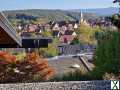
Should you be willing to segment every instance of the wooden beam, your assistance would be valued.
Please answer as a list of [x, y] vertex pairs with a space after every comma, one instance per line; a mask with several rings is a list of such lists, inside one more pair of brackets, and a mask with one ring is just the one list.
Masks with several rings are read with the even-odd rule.
[[[2, 34], [3, 32], [7, 35], [4, 35], [4, 36], [0, 34], [0, 35], [3, 36], [2, 38], [7, 38], [4, 40], [8, 39], [8, 40], [3, 42], [7, 42], [9, 40], [9, 38], [16, 44], [17, 43], [20, 47], [22, 44], [20, 36], [18, 36], [15, 30], [7, 19], [1, 11], [0, 16], [0, 29]], [[6, 36], [7, 37], [5, 37], [5, 36]]]

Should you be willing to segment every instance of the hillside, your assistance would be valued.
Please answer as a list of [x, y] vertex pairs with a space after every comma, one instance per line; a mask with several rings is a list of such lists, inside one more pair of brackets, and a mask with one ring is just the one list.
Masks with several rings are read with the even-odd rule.
[[[80, 16], [80, 12], [75, 12], [69, 11], [65, 10], [67, 11], [63, 10], [52, 10], [42, 9], [44, 10], [40, 9], [33, 9], [29, 10], [18, 10], [4, 11], [4, 13], [8, 18], [9, 19], [26, 19], [24, 20], [28, 19], [27, 20], [39, 18], [45, 18], [47, 20], [53, 20], [57, 21], [68, 20], [72, 21], [75, 20], [79, 20]], [[95, 14], [85, 13], [85, 17], [86, 19], [89, 18], [93, 17], [97, 17]]]
[[39, 17], [44, 18], [48, 20], [53, 20], [57, 21], [66, 20], [75, 20], [79, 18], [79, 13], [75, 12], [70, 12], [59, 10], [46, 10], [34, 9], [32, 10], [18, 10], [8, 11], [4, 11], [5, 15], [9, 18], [14, 18], [21, 19], [25, 18], [23, 19], [34, 19], [38, 17], [41, 18]]
[[84, 13], [91, 13], [95, 14], [99, 16], [105, 16], [112, 15], [116, 13], [118, 13], [119, 9], [116, 7], [111, 7], [107, 8], [102, 8], [88, 9], [79, 9], [69, 10], [73, 12], [78, 12], [78, 13], [82, 11]]

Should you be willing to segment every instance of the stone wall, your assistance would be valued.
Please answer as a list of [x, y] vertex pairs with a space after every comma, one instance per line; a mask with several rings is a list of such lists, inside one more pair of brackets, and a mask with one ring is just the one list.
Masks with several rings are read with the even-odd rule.
[[0, 84], [0, 90], [110, 90], [111, 86], [109, 85], [111, 85], [110, 81], [72, 81], [74, 82], [70, 81], [72, 82], [53, 82], [37, 83], [25, 83], [9, 84]]

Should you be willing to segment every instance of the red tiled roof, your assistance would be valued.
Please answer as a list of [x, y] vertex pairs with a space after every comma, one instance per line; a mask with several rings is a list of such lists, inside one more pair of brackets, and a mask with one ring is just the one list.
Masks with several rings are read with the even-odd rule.
[[59, 40], [61, 41], [59, 42], [67, 42], [65, 41], [70, 42], [75, 38], [75, 36], [69, 35], [68, 35], [65, 35], [61, 36]]

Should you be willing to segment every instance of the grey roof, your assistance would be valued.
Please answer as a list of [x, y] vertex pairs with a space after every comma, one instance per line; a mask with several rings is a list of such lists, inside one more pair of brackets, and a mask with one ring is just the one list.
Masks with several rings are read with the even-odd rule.
[[[82, 44], [80, 45], [58, 45], [59, 52], [62, 54], [67, 55], [72, 54], [76, 54], [80, 53], [85, 50], [87, 52], [93, 52], [95, 48], [96, 47], [92, 45]], [[62, 51], [61, 52], [61, 50], [62, 50]]]
[[63, 50], [59, 52], [65, 55], [74, 54], [75, 54], [79, 53], [81, 49], [80, 45], [64, 45], [62, 46], [63, 47], [59, 46], [58, 45], [59, 51], [61, 47], [62, 49]]

